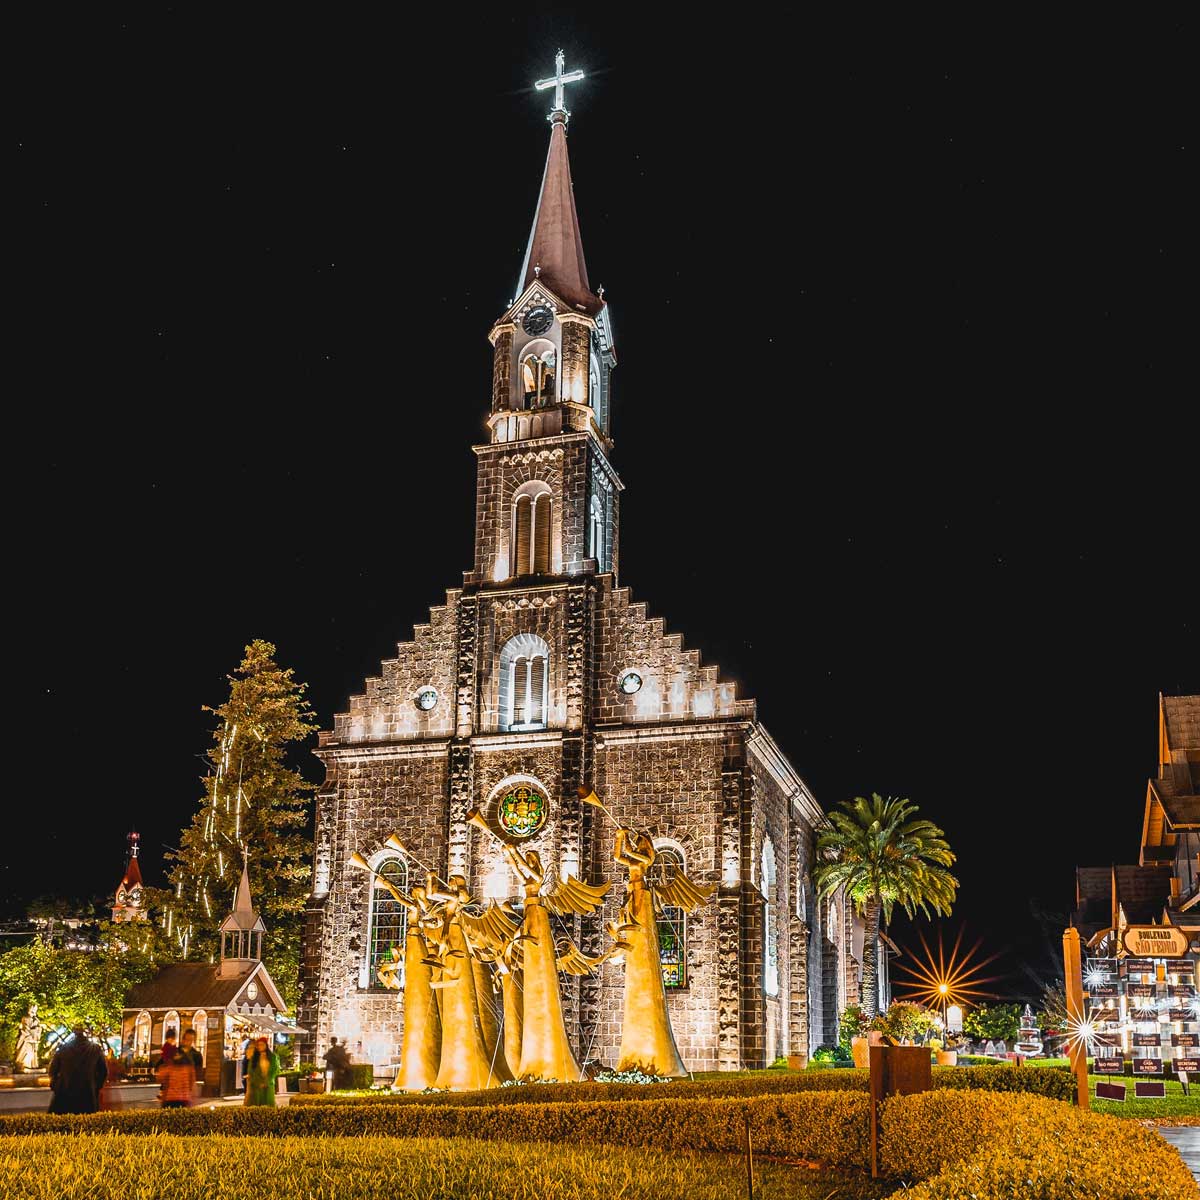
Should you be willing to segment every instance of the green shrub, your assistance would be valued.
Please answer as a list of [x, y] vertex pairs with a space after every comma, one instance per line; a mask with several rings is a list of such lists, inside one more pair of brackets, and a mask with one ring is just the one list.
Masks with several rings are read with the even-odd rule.
[[[296, 1096], [291, 1105], [424, 1104], [483, 1106], [581, 1101], [641, 1101], [683, 1097], [706, 1098], [788, 1095], [800, 1092], [837, 1090], [868, 1091], [869, 1072], [859, 1069], [818, 1069], [788, 1074], [728, 1074], [704, 1080], [680, 1080], [646, 1085], [611, 1083], [537, 1083], [476, 1092], [407, 1094], [382, 1092], [366, 1094], [323, 1094]], [[1074, 1097], [1074, 1080], [1068, 1072], [1055, 1068], [1028, 1068], [1003, 1064], [987, 1067], [932, 1069], [933, 1087], [1033, 1093], [1069, 1101]]]
[[914, 1096], [892, 1098], [883, 1105], [881, 1170], [888, 1176], [927, 1181], [904, 1195], [911, 1200], [999, 1200], [1017, 1196], [1061, 1200], [1124, 1200], [1153, 1196], [1158, 1200], [1195, 1200], [1196, 1186], [1177, 1152], [1151, 1131], [1130, 1122], [1073, 1108], [1042, 1097], [979, 1093], [966, 1095], [935, 1091]]
[[374, 1083], [374, 1068], [372, 1064], [353, 1063], [349, 1067], [347, 1085], [348, 1089], [370, 1089]]
[[54, 1116], [44, 1113], [11, 1115], [0, 1121], [1, 1135], [102, 1133], [112, 1131], [130, 1134], [158, 1133], [197, 1137], [215, 1134], [284, 1137], [428, 1136], [521, 1142], [544, 1141], [575, 1145], [612, 1144], [623, 1146], [670, 1147], [737, 1153], [741, 1148], [747, 1115], [751, 1121], [755, 1145], [764, 1153], [802, 1156], [838, 1165], [862, 1167], [867, 1151], [869, 1098], [862, 1092], [828, 1091], [744, 1099], [659, 1099], [640, 1104], [613, 1102], [548, 1103], [535, 1106], [393, 1105], [368, 1104], [335, 1106], [290, 1105], [286, 1108], [230, 1107], [100, 1113], [76, 1116]]

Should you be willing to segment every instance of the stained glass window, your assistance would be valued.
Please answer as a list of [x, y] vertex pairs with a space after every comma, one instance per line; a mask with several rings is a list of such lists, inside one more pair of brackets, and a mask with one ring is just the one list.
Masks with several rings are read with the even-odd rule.
[[[664, 987], [668, 989], [679, 989], [687, 986], [687, 913], [680, 907], [664, 906], [656, 919], [660, 956]], [[676, 874], [684, 871], [683, 854], [672, 846], [656, 847], [656, 856], [649, 872], [649, 882], [653, 885], [669, 883]]]
[[[383, 888], [372, 888], [370, 931], [368, 940], [367, 987], [382, 987], [377, 974], [380, 960], [390, 956], [393, 948], [403, 953], [405, 946], [407, 912]], [[407, 890], [407, 866], [400, 858], [387, 858], [374, 869], [402, 892]]]

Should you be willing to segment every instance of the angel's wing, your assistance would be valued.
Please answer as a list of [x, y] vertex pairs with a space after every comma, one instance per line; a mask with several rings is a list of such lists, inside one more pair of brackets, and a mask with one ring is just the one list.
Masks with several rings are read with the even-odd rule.
[[607, 953], [594, 958], [587, 956], [569, 939], [563, 939], [559, 946], [556, 961], [558, 970], [572, 975], [581, 976], [590, 975], [607, 957]]
[[568, 875], [565, 879], [556, 882], [550, 890], [540, 896], [541, 902], [549, 913], [561, 916], [570, 914], [589, 915], [602, 906], [604, 898], [611, 887], [611, 882], [598, 886], [584, 883], [573, 876]]
[[505, 909], [493, 901], [487, 907], [481, 915], [476, 916], [461, 910], [459, 914], [465, 937], [473, 947], [481, 948], [496, 954], [502, 954], [505, 947], [520, 930], [520, 923], [509, 916]]
[[402, 955], [396, 947], [392, 947], [388, 955], [379, 962], [377, 969], [377, 975], [379, 983], [386, 988], [397, 990], [401, 987], [400, 976], [402, 968]]
[[669, 882], [652, 886], [656, 910], [665, 907], [678, 907], [690, 913], [707, 901], [716, 890], [716, 885], [697, 886], [682, 872], [677, 872]]

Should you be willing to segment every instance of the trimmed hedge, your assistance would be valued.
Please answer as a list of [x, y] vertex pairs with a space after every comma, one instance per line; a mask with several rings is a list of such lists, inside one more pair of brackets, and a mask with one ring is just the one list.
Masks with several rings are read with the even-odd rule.
[[[475, 1092], [403, 1094], [385, 1092], [365, 1094], [321, 1094], [296, 1096], [291, 1105], [433, 1104], [463, 1106], [483, 1106], [590, 1101], [639, 1101], [679, 1098], [749, 1097], [768, 1095], [786, 1095], [817, 1091], [868, 1091], [869, 1072], [857, 1068], [787, 1074], [782, 1073], [743, 1075], [731, 1073], [721, 1078], [698, 1081], [680, 1080], [654, 1084], [596, 1083], [534, 1083]], [[933, 1068], [933, 1087], [1031, 1093], [1069, 1102], [1074, 1098], [1074, 1081], [1069, 1072], [1058, 1068], [1033, 1068], [1004, 1065], [973, 1068]]]
[[750, 1117], [756, 1147], [764, 1153], [807, 1157], [838, 1166], [862, 1167], [867, 1156], [869, 1098], [861, 1092], [841, 1091], [743, 1099], [659, 1099], [640, 1104], [609, 1102], [551, 1103], [533, 1106], [392, 1105], [193, 1108], [173, 1110], [144, 1110], [64, 1116], [39, 1113], [10, 1115], [0, 1120], [0, 1135], [104, 1133], [167, 1134], [193, 1137], [215, 1134], [279, 1137], [441, 1137], [522, 1142], [545, 1141], [575, 1145], [606, 1144], [738, 1153], [742, 1144], [746, 1117]]
[[911, 1200], [1003, 1200], [1016, 1196], [1060, 1200], [1127, 1200], [1154, 1197], [1158, 1200], [1196, 1200], [1196, 1185], [1178, 1153], [1156, 1134], [1135, 1123], [1073, 1108], [1041, 1097], [983, 1093], [958, 1096], [945, 1091], [891, 1099], [883, 1105], [881, 1170], [887, 1176], [926, 1181], [904, 1195]]

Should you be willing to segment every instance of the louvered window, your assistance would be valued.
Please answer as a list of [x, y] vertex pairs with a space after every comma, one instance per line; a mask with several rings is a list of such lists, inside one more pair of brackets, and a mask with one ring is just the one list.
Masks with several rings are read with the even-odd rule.
[[542, 494], [537, 497], [534, 503], [533, 526], [533, 573], [538, 574], [548, 573], [550, 566], [551, 498], [549, 494]]
[[549, 487], [542, 481], [533, 481], [522, 486], [513, 500], [512, 553], [512, 576], [549, 573], [552, 568], [551, 548], [552, 544], [552, 500]]
[[512, 664], [512, 715], [510, 724], [515, 727], [545, 726], [545, 702], [547, 661], [544, 655], [528, 656], [517, 657]]
[[515, 575], [527, 574], [530, 559], [533, 498], [527, 495], [517, 497], [515, 513]]

